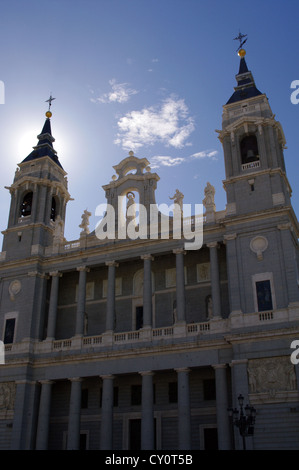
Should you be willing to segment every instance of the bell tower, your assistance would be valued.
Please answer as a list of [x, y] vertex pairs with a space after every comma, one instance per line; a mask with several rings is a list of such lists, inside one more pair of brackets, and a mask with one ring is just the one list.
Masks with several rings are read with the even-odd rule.
[[52, 245], [55, 227], [58, 222], [64, 228], [66, 205], [70, 198], [67, 181], [66, 174], [59, 161], [57, 153], [53, 147], [54, 138], [51, 129], [51, 120], [52, 114], [50, 110], [51, 102], [54, 98], [50, 97], [49, 101], [49, 109], [46, 113], [46, 119], [41, 132], [37, 137], [38, 142], [31, 153], [18, 165], [12, 186], [6, 187], [11, 193], [11, 202], [7, 229], [4, 232], [2, 259], [8, 260], [24, 258], [37, 255], [43, 255], [45, 247]]
[[291, 189], [286, 174], [284, 159], [284, 149], [286, 143], [282, 127], [273, 114], [267, 96], [257, 89], [252, 73], [248, 69], [245, 59], [246, 51], [240, 47], [238, 54], [240, 58], [239, 72], [236, 76], [237, 85], [234, 89], [234, 93], [223, 107], [222, 130], [218, 131], [220, 140], [223, 145], [226, 177], [224, 184], [227, 195], [227, 216], [244, 214], [273, 208], [279, 206], [290, 206]]

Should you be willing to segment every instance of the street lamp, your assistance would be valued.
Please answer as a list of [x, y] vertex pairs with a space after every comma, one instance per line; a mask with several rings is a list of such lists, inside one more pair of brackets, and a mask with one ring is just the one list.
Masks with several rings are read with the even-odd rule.
[[243, 444], [243, 450], [246, 450], [246, 444], [245, 437], [254, 435], [254, 428], [256, 413], [256, 409], [248, 404], [245, 407], [245, 414], [243, 410], [244, 397], [240, 394], [238, 398], [239, 405], [240, 411], [236, 408], [232, 409], [232, 408], [228, 409], [228, 413], [230, 417], [232, 417], [234, 425], [239, 428], [240, 435], [242, 436]]

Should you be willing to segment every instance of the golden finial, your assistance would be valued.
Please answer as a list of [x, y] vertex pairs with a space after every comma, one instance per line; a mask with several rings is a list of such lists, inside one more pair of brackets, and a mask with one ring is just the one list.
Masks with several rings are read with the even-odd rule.
[[246, 53], [245, 49], [241, 48], [238, 52], [239, 57], [243, 58], [246, 54]]

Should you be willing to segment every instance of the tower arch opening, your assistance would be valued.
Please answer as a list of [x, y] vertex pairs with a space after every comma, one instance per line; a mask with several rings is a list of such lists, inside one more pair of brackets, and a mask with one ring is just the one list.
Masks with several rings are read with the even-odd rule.
[[30, 216], [32, 211], [33, 193], [32, 191], [27, 191], [23, 197], [22, 200], [20, 207], [20, 216], [23, 217]]
[[253, 134], [249, 134], [251, 135], [247, 135], [241, 139], [240, 143], [241, 161], [242, 165], [257, 161], [259, 161], [259, 155], [257, 139], [255, 135]]

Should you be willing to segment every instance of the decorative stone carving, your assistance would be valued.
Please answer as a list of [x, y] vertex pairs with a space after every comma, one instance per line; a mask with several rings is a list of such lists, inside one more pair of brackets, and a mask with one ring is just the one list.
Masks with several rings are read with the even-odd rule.
[[131, 191], [127, 193], [127, 199], [128, 199], [126, 207], [126, 221], [128, 225], [131, 221], [132, 222], [136, 224], [136, 211], [135, 194]]
[[297, 387], [295, 369], [288, 356], [283, 357], [276, 357], [253, 360], [249, 360], [248, 370], [250, 393], [268, 393], [271, 397], [275, 396], [276, 392], [296, 390]]
[[81, 225], [80, 223], [79, 228], [82, 228], [81, 234], [79, 235], [86, 235], [90, 233], [89, 226], [89, 217], [93, 214], [86, 209], [82, 215], [81, 217], [82, 219]]
[[64, 238], [64, 222], [61, 218], [59, 214], [54, 222], [52, 224], [54, 229], [53, 236], [53, 240], [54, 244], [63, 242]]
[[250, 243], [250, 247], [251, 251], [255, 253], [257, 255], [257, 259], [260, 260], [264, 259], [263, 258], [263, 252], [267, 249], [268, 245], [268, 239], [263, 236], [257, 236], [253, 238]]
[[14, 408], [15, 396], [16, 391], [16, 387], [14, 382], [2, 382], [4, 383], [0, 383], [0, 411], [5, 410], [13, 410]]
[[19, 280], [15, 280], [10, 283], [9, 288], [10, 299], [13, 301], [15, 300], [15, 296], [21, 291], [21, 283]]
[[197, 264], [197, 280], [198, 282], [209, 281], [210, 279], [210, 263], [199, 263], [201, 264]]

